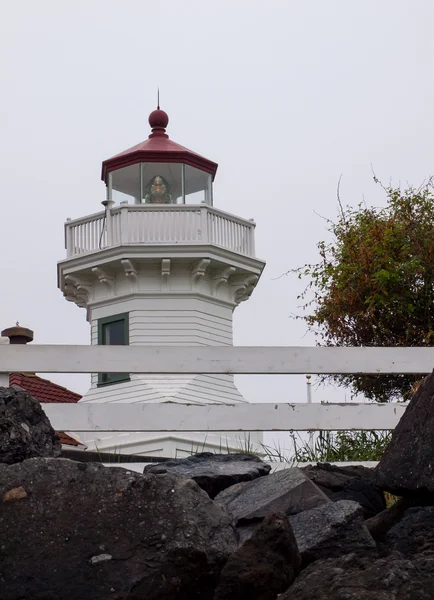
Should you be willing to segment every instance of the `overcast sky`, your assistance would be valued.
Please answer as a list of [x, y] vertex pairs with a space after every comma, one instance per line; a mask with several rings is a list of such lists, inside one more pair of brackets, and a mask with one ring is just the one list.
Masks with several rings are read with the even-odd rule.
[[[371, 162], [380, 179], [418, 184], [434, 173], [434, 37], [432, 33], [434, 3], [429, 0], [218, 1], [72, 0], [0, 1], [0, 185], [1, 329], [18, 322], [35, 330], [35, 343], [89, 344], [89, 328], [83, 310], [66, 301], [57, 287], [56, 262], [65, 257], [63, 225], [66, 217], [74, 218], [100, 211], [105, 188], [100, 179], [101, 161], [147, 138], [149, 112], [155, 108], [157, 85], [161, 91], [161, 106], [170, 116], [169, 137], [219, 163], [214, 196], [216, 207], [257, 221], [257, 254], [268, 264], [251, 299], [237, 308], [233, 319], [236, 345], [314, 345], [314, 338], [305, 335], [305, 325], [289, 318], [297, 309], [300, 285], [295, 277], [275, 279], [285, 271], [317, 258], [316, 243], [327, 236], [325, 222], [314, 213], [333, 219], [336, 215], [336, 183], [342, 173], [341, 197], [344, 203], [355, 205], [364, 197], [368, 204], [381, 204], [385, 199], [372, 181]], [[299, 401], [305, 399], [305, 378], [299, 377], [240, 377], [239, 388], [252, 401]], [[87, 389], [87, 376], [56, 375], [51, 378], [83, 393]], [[330, 389], [314, 392], [315, 399], [342, 400], [343, 394]]]

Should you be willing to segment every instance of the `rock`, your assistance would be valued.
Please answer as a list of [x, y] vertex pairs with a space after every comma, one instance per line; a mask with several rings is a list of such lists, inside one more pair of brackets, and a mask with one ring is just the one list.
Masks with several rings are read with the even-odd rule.
[[214, 600], [274, 600], [278, 594], [286, 590], [293, 581], [300, 568], [301, 559], [297, 547], [296, 541], [287, 517], [282, 514], [276, 514], [266, 518], [256, 530], [252, 537], [243, 544], [228, 560], [221, 574], [219, 583], [214, 596]]
[[320, 487], [330, 491], [340, 491], [347, 485], [356, 479], [372, 478], [373, 474], [373, 470], [362, 465], [339, 466], [328, 463], [318, 463], [315, 465], [309, 465], [300, 469], [305, 474]]
[[28, 392], [20, 389], [0, 387], [0, 463], [13, 464], [34, 457], [55, 457], [60, 455], [61, 445], [57, 435], [37, 400], [30, 396]]
[[114, 600], [192, 600], [210, 600], [224, 564], [238, 546], [231, 518], [224, 507], [214, 502], [194, 482], [172, 474], [158, 475], [134, 473], [122, 468], [108, 467], [95, 463], [79, 463], [65, 459], [36, 458], [12, 465], [0, 465], [0, 499], [11, 490], [21, 487], [26, 491], [26, 496], [18, 500], [0, 503], [0, 596], [2, 600], [32, 599], [93, 600], [109, 599]]
[[375, 470], [375, 482], [381, 488], [399, 496], [411, 496], [419, 499], [421, 503], [432, 502], [434, 495], [434, 438], [433, 434], [434, 426], [434, 373], [426, 377], [412, 398], [405, 412], [393, 432], [391, 441]]
[[384, 496], [381, 489], [377, 487], [373, 481], [374, 474], [372, 469], [360, 465], [340, 467], [326, 463], [319, 463], [315, 466], [308, 466], [301, 469], [332, 501], [345, 500], [352, 500], [358, 502], [362, 507], [364, 513], [365, 519], [371, 518], [386, 509], [386, 504]]
[[434, 507], [417, 507], [408, 509], [405, 513], [403, 518], [400, 522], [390, 529], [385, 538], [385, 545], [392, 551], [398, 551], [405, 557], [409, 558], [418, 555], [429, 555], [434, 556]]
[[261, 521], [254, 521], [250, 522], [245, 523], [247, 524], [238, 525], [236, 529], [237, 529], [239, 547], [247, 540], [250, 539], [253, 534], [261, 525]]
[[434, 558], [425, 558], [412, 561], [399, 557], [393, 556], [383, 559], [378, 559], [373, 562], [368, 558], [361, 558], [351, 554], [343, 558], [323, 560], [314, 563], [304, 570], [291, 587], [278, 598], [281, 600], [432, 600], [434, 596]]
[[247, 483], [239, 483], [228, 488], [216, 496], [215, 500], [224, 505], [230, 510], [239, 524], [249, 521], [262, 519], [274, 513], [279, 512], [290, 515], [313, 508], [325, 503], [331, 503], [328, 498], [299, 468], [289, 468], [273, 473], [265, 478], [260, 478]]
[[178, 459], [152, 465], [147, 465], [144, 469], [144, 473], [151, 473], [158, 474], [170, 472], [192, 479], [213, 498], [219, 493], [225, 489], [240, 482], [249, 481], [268, 474], [272, 467], [266, 464], [257, 456], [250, 454], [224, 454], [202, 453], [183, 459]]
[[365, 525], [372, 536], [375, 540], [381, 540], [384, 536], [394, 525], [400, 521], [406, 511], [411, 505], [410, 499], [406, 498], [401, 498], [394, 503], [394, 504], [377, 515], [365, 521]]
[[344, 500], [334, 503], [329, 503], [314, 509], [305, 511], [289, 518], [291, 523], [304, 566], [319, 559], [338, 557], [350, 553], [356, 553], [361, 555], [378, 556], [375, 542], [365, 526], [363, 519], [363, 512], [358, 503]]

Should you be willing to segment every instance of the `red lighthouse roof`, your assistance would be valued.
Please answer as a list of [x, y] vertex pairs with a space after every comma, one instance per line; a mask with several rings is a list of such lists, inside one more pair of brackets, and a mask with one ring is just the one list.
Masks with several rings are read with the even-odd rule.
[[149, 122], [151, 129], [151, 133], [148, 139], [106, 160], [102, 164], [102, 179], [107, 185], [107, 178], [109, 173], [118, 169], [143, 162], [183, 163], [211, 174], [214, 179], [218, 166], [218, 164], [178, 144], [170, 139], [166, 132], [166, 128], [168, 124], [169, 120], [167, 113], [158, 107], [149, 115]]

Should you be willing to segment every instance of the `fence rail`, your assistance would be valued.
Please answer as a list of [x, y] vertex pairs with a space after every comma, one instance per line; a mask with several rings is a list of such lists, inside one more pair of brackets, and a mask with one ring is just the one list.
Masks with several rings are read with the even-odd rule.
[[428, 374], [434, 369], [434, 348], [378, 348], [272, 347], [184, 346], [180, 347], [158, 346], [85, 346], [63, 345], [7, 345], [0, 345], [0, 372], [26, 371], [70, 373], [120, 372], [158, 374], [349, 374], [354, 373], [377, 374]]
[[[338, 348], [284, 347], [188, 347], [15, 345], [1, 344], [0, 352], [0, 386], [10, 372], [77, 373], [117, 372], [163, 374], [338, 374], [361, 373], [379, 374], [406, 373], [424, 375], [432, 371], [434, 363], [434, 348]], [[43, 407], [56, 429], [76, 432], [93, 431], [256, 431], [377, 430], [394, 428], [405, 410], [406, 404], [347, 403], [343, 404], [298, 404], [276, 403], [205, 405], [185, 405], [173, 403], [153, 404], [140, 403], [136, 404], [116, 403], [101, 404], [82, 403], [77, 405], [47, 404]]]
[[127, 432], [176, 432], [201, 431], [206, 432], [281, 431], [354, 430], [386, 430], [394, 428], [405, 411], [406, 404], [290, 404], [286, 403], [272, 404], [267, 403], [226, 405], [185, 405], [172, 403], [160, 404], [127, 404], [123, 403], [99, 404], [84, 403], [75, 405], [53, 404], [44, 404], [43, 408], [55, 429], [78, 432], [94, 431]]

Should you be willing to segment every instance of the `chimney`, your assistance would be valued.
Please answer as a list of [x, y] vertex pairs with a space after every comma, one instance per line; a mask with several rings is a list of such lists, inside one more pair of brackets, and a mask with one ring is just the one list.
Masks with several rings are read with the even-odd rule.
[[34, 332], [26, 327], [21, 327], [17, 321], [16, 326], [5, 329], [1, 332], [1, 336], [9, 338], [9, 344], [26, 344], [33, 341], [34, 337]]
[[[3, 338], [9, 338], [9, 344], [26, 344], [33, 341], [34, 332], [27, 328], [21, 327], [17, 321], [16, 326], [5, 329], [0, 333]], [[10, 381], [9, 374], [0, 373], [0, 385], [3, 385], [4, 387], [8, 387]], [[35, 373], [28, 373], [23, 373], [24, 375], [33, 376], [35, 375]]]

